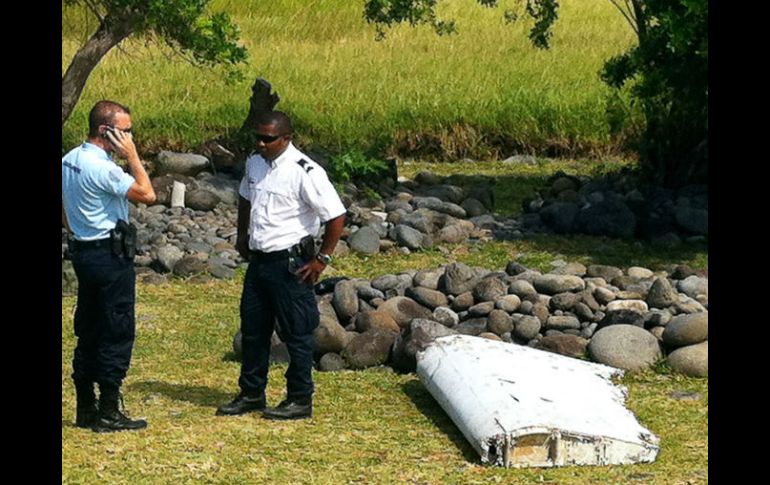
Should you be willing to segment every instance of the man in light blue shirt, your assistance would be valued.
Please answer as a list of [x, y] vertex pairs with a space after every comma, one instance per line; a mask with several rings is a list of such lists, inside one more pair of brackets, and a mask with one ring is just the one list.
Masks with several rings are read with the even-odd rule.
[[[71, 234], [70, 246], [73, 266], [78, 279], [78, 296], [73, 328], [78, 339], [74, 353], [72, 374], [77, 397], [76, 426], [100, 432], [140, 429], [146, 427], [146, 420], [130, 420], [119, 408], [120, 387], [129, 367], [135, 334], [135, 274], [132, 256], [123, 250], [115, 230], [129, 220], [128, 201], [150, 204], [155, 202], [156, 196], [133, 142], [130, 109], [112, 101], [98, 101], [89, 113], [89, 133], [87, 141], [62, 157], [62, 224]], [[131, 175], [127, 174], [110, 158], [114, 154], [126, 160]], [[100, 394], [97, 404], [94, 383], [99, 384]]]

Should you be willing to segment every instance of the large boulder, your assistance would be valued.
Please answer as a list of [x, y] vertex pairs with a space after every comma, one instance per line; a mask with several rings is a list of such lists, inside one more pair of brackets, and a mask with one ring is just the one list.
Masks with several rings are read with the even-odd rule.
[[671, 368], [677, 372], [693, 377], [708, 377], [708, 340], [704, 342], [679, 348], [669, 354], [667, 361]]
[[362, 369], [385, 364], [388, 360], [391, 347], [398, 334], [395, 332], [375, 328], [361, 334], [354, 336], [340, 354], [347, 364], [350, 369]]
[[173, 173], [190, 176], [195, 176], [210, 165], [209, 161], [205, 156], [188, 153], [178, 153], [164, 150], [158, 154], [156, 162], [156, 172], [160, 175], [164, 175]]
[[591, 339], [588, 348], [589, 354], [594, 361], [607, 365], [633, 371], [646, 369], [654, 364], [662, 355], [659, 343], [656, 337], [649, 332], [637, 326], [620, 324], [607, 327], [596, 332]]
[[708, 312], [700, 312], [675, 316], [666, 326], [662, 336], [665, 344], [672, 347], [679, 347], [693, 345], [708, 339]]

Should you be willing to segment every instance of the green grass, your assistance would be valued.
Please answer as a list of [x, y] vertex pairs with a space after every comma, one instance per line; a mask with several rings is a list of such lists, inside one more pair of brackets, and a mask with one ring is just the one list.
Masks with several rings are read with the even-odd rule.
[[[527, 24], [505, 25], [501, 14], [514, 3], [504, 0], [498, 9], [481, 8], [474, 0], [447, 0], [439, 4], [441, 16], [457, 19], [459, 34], [439, 38], [430, 29], [399, 26], [391, 31], [386, 42], [374, 42], [375, 30], [362, 19], [362, 2], [335, 0], [259, 2], [255, 0], [219, 0], [212, 2], [212, 10], [229, 12], [242, 31], [242, 39], [250, 54], [244, 81], [229, 85], [224, 82], [221, 69], [200, 70], [137, 38], [110, 52], [92, 73], [77, 109], [63, 129], [63, 150], [79, 142], [86, 130], [87, 112], [96, 100], [109, 97], [132, 106], [141, 150], [150, 151], [165, 148], [184, 149], [239, 128], [247, 113], [251, 86], [257, 75], [268, 79], [283, 99], [277, 106], [293, 115], [302, 145], [315, 144], [337, 152], [356, 147], [397, 154], [421, 146], [421, 152], [444, 154], [449, 157], [495, 157], [509, 154], [512, 148], [542, 150], [552, 147], [575, 152], [614, 150], [616, 142], [611, 139], [604, 111], [610, 91], [596, 76], [604, 61], [631, 45], [635, 37], [621, 16], [607, 0], [563, 0], [550, 51], [540, 51], [529, 44]], [[62, 73], [80, 44], [96, 24], [81, 10], [63, 7]]]
[[[507, 470], [482, 466], [477, 455], [414, 375], [395, 375], [372, 369], [358, 372], [314, 373], [317, 389], [313, 420], [287, 423], [265, 421], [255, 415], [224, 419], [213, 415], [216, 406], [229, 400], [236, 390], [239, 364], [232, 359], [231, 340], [238, 326], [238, 304], [243, 275], [241, 271], [234, 280], [195, 285], [175, 280], [163, 286], [138, 285], [137, 336], [132, 366], [123, 387], [129, 414], [148, 418], [149, 428], [143, 432], [100, 435], [74, 427], [74, 393], [70, 377], [73, 345], [72, 322], [73, 297], [62, 298], [62, 483], [274, 483], [279, 484], [400, 483], [443, 484], [447, 483], [692, 484], [707, 483], [708, 457], [708, 380], [652, 372], [626, 376], [622, 381], [631, 390], [628, 405], [646, 427], [661, 438], [661, 451], [655, 463], [629, 466]], [[554, 237], [538, 241], [448, 247], [448, 254], [433, 250], [406, 256], [399, 254], [339, 257], [330, 273], [369, 278], [389, 272], [432, 267], [453, 260], [500, 270], [510, 258], [546, 270], [554, 259], [655, 267], [684, 261], [698, 268], [708, 267], [706, 248], [686, 248], [661, 255], [640, 244], [608, 240]], [[285, 366], [272, 367], [267, 397], [272, 404], [282, 399]], [[675, 400], [669, 394], [674, 391], [699, 392], [698, 400]]]

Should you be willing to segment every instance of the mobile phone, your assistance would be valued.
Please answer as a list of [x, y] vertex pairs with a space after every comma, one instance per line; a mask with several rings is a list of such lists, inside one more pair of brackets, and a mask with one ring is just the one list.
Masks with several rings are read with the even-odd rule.
[[103, 133], [102, 132], [102, 137], [109, 140], [108, 136], [107, 135], [108, 132], [113, 134], [114, 136], [115, 134], [115, 129], [113, 126], [109, 125], [105, 125], [105, 129]]

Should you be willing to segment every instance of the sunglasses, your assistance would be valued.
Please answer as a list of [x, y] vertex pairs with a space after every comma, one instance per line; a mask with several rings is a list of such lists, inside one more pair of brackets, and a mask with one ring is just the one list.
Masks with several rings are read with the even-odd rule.
[[286, 135], [280, 135], [274, 136], [257, 134], [256, 137], [257, 140], [262, 142], [266, 144], [272, 143]]
[[132, 127], [130, 127], [126, 129], [119, 129], [115, 127], [112, 125], [103, 125], [106, 127], [105, 131], [110, 131], [114, 132], [116, 130], [122, 131], [122, 132], [130, 134], [132, 133]]

